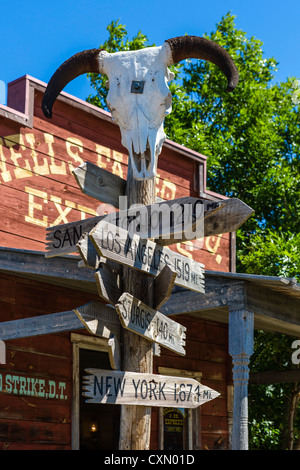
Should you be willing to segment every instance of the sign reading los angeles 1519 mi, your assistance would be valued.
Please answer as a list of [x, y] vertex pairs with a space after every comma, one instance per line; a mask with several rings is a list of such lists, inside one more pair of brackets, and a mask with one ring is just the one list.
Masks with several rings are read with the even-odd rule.
[[204, 292], [204, 265], [192, 259], [188, 258], [173, 251], [166, 247], [163, 247], [150, 240], [142, 240], [139, 235], [135, 234], [130, 235], [128, 231], [112, 224], [107, 223], [103, 220], [97, 224], [95, 228], [88, 234], [100, 256], [113, 260], [149, 274], [155, 276], [161, 272], [165, 265], [172, 267], [177, 274], [174, 284], [199, 292]]
[[87, 398], [86, 403], [136, 405], [166, 407], [195, 408], [221, 395], [214, 390], [201, 384], [195, 379], [154, 374], [144, 374], [132, 372], [100, 370], [101, 369], [86, 369], [85, 371], [90, 375], [84, 376], [83, 391], [83, 395]]

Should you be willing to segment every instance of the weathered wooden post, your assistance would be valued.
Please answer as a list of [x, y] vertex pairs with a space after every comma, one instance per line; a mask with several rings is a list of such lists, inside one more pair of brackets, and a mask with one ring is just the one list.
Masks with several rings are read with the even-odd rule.
[[241, 310], [233, 310], [229, 312], [229, 353], [232, 357], [233, 367], [234, 400], [233, 407], [233, 420], [232, 443], [232, 450], [248, 450], [248, 393], [249, 371], [248, 365], [253, 351], [254, 319], [254, 313], [241, 308]]
[[[127, 405], [122, 405], [121, 410], [119, 450], [126, 450], [131, 449], [140, 450], [149, 450], [150, 443], [151, 421], [151, 407]], [[152, 373], [153, 369], [153, 344], [146, 339], [130, 331], [123, 329], [123, 351], [122, 370], [143, 373]], [[153, 284], [147, 275], [125, 266], [123, 268], [123, 291], [128, 292], [144, 302], [151, 307], [153, 304]], [[126, 191], [129, 207], [133, 204], [141, 204], [145, 205], [155, 203], [155, 176], [147, 180], [141, 181], [134, 179], [131, 165], [129, 161]]]

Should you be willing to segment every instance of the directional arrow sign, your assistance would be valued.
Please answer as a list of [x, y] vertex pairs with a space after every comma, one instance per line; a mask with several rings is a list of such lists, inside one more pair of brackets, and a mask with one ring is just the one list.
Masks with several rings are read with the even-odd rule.
[[130, 232], [138, 234], [141, 238], [164, 239], [168, 245], [182, 241], [204, 237], [204, 220], [220, 210], [226, 204], [223, 202], [213, 202], [207, 201], [201, 198], [183, 197], [174, 200], [158, 202], [150, 205], [135, 205], [126, 210], [112, 213], [107, 215], [105, 220]]
[[186, 240], [190, 240], [203, 237], [204, 231], [203, 224], [206, 218], [218, 211], [224, 206], [224, 202], [209, 202], [201, 198], [185, 197], [173, 200], [160, 202], [150, 205], [135, 207], [120, 211], [87, 219], [59, 225], [47, 228], [46, 243], [46, 257], [57, 256], [77, 251], [77, 244], [85, 232], [89, 232], [94, 226], [102, 220], [109, 222], [133, 233], [137, 233], [142, 238], [158, 238], [163, 240], [164, 244], [168, 245]]
[[100, 302], [92, 301], [74, 310], [78, 318], [90, 333], [107, 339], [109, 358], [110, 364], [113, 369], [119, 370], [121, 366], [121, 358], [120, 335], [121, 325], [116, 311], [113, 307], [101, 304]]
[[177, 274], [174, 284], [199, 292], [204, 292], [204, 265], [194, 260], [172, 251], [168, 247], [163, 247], [149, 240], [142, 240], [139, 236], [135, 234], [131, 237], [127, 231], [110, 224], [105, 221], [101, 221], [90, 233], [89, 235], [99, 255], [113, 260], [154, 276], [161, 272], [165, 265], [169, 265]]
[[88, 219], [72, 222], [55, 226], [48, 227], [46, 230], [46, 251], [45, 255], [48, 259], [48, 257], [58, 256], [70, 253], [77, 252], [77, 244], [81, 237], [85, 232], [88, 232], [100, 221], [106, 217], [104, 216], [96, 216]]
[[92, 301], [80, 307], [73, 309], [79, 319], [89, 332], [98, 336], [109, 338], [112, 334], [120, 338], [120, 322], [115, 310], [113, 307], [94, 301]]
[[130, 372], [101, 370], [99, 369], [86, 369], [85, 372], [90, 375], [84, 376], [83, 389], [83, 396], [87, 397], [86, 402], [90, 403], [109, 404], [134, 405], [165, 407], [195, 408], [221, 395], [212, 389], [199, 383], [197, 380], [188, 378], [151, 374], [145, 374]]
[[[149, 206], [144, 206], [144, 209], [133, 208], [129, 210], [90, 218], [47, 228], [46, 242], [46, 257], [58, 256], [77, 251], [77, 244], [84, 233], [89, 231], [97, 224], [104, 219], [110, 223], [117, 224], [122, 228], [134, 230], [141, 238], [154, 237], [162, 247], [168, 245], [197, 238], [206, 237], [218, 234], [236, 231], [254, 212], [251, 208], [238, 199], [234, 198], [221, 201], [211, 206], [202, 198], [180, 198], [172, 201], [166, 201]], [[151, 219], [142, 231], [139, 222], [142, 214], [147, 208], [147, 216]], [[172, 227], [172, 211], [176, 207], [179, 222]], [[164, 214], [164, 223], [156, 224], [157, 214]], [[186, 214], [180, 210], [181, 207], [186, 208]], [[200, 212], [195, 220], [195, 210]], [[204, 212], [198, 209], [204, 207]], [[191, 209], [191, 217], [188, 216]], [[184, 219], [184, 226], [181, 225]], [[166, 213], [169, 217], [165, 218]]]
[[154, 282], [154, 292], [153, 307], [157, 310], [168, 300], [171, 294], [175, 281], [177, 275], [175, 271], [169, 265], [165, 265], [159, 275], [155, 277]]
[[149, 307], [142, 302], [131, 295], [125, 292], [121, 296], [115, 306], [116, 310], [119, 315], [120, 321], [125, 328], [138, 334], [160, 345], [181, 355], [185, 355], [185, 348], [184, 350], [186, 334], [185, 335], [186, 328], [162, 314], [156, 310]]
[[101, 264], [95, 274], [96, 284], [97, 282], [97, 289], [100, 297], [114, 306], [116, 304], [122, 292], [120, 287], [121, 281], [120, 276], [116, 273], [111, 270], [106, 264]]
[[221, 234], [229, 232], [234, 232], [254, 213], [253, 209], [237, 198], [231, 198], [223, 200], [222, 201], [223, 204], [219, 211], [212, 213], [205, 219], [204, 230], [204, 236], [206, 237], [214, 235]]
[[[251, 208], [237, 198], [231, 198], [217, 202], [218, 206], [207, 207], [208, 210], [204, 211], [203, 222], [200, 216], [194, 216], [192, 222], [187, 218], [180, 236], [180, 230], [177, 230], [177, 234], [172, 232], [169, 238], [165, 235], [159, 236], [156, 240], [160, 245], [164, 246], [176, 243], [229, 232], [234, 232], [255, 212]], [[191, 207], [197, 208], [195, 201]], [[188, 208], [187, 203], [184, 207]], [[200, 237], [198, 235], [200, 231]]]
[[125, 195], [126, 187], [126, 181], [118, 176], [89, 162], [85, 162], [74, 170], [73, 174], [82, 192], [85, 194], [103, 202], [110, 204], [117, 208], [119, 207], [119, 195]]

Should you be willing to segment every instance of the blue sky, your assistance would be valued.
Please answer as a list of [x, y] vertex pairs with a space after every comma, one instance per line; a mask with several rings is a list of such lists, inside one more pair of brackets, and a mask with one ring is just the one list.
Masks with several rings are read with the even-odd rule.
[[[214, 30], [217, 22], [230, 10], [236, 17], [236, 26], [246, 32], [249, 38], [253, 36], [262, 41], [265, 57], [274, 57], [279, 63], [276, 81], [283, 81], [289, 76], [300, 78], [299, 46], [300, 42], [300, 0], [212, 0], [208, 1], [198, 0], [138, 0], [123, 1], [119, 0], [49, 0], [45, 2], [34, 0], [2, 0], [0, 4], [1, 31], [0, 62], [0, 95], [4, 84], [27, 74], [47, 83], [56, 69], [63, 61], [81, 50], [98, 47], [107, 37], [107, 25], [113, 20], [120, 18], [120, 22], [126, 25], [129, 39], [140, 30], [148, 36], [149, 40], [157, 45], [161, 45], [165, 39], [185, 34], [201, 36]], [[76, 79], [64, 89], [68, 92], [84, 100], [92, 91], [85, 75]]]

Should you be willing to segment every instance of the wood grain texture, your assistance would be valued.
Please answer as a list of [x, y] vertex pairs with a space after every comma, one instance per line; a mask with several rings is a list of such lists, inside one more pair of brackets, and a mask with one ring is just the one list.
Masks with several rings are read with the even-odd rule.
[[158, 311], [160, 307], [170, 298], [175, 281], [177, 274], [174, 269], [167, 265], [166, 264], [159, 274], [155, 277], [154, 282], [154, 296], [153, 305]]
[[162, 314], [158, 311], [146, 305], [128, 293], [124, 292], [118, 300], [115, 307], [121, 322], [124, 327], [136, 333], [149, 340], [157, 343], [164, 347], [173, 351], [181, 355], [185, 355], [185, 335], [186, 328]]
[[86, 162], [72, 171], [78, 184], [82, 192], [87, 195], [106, 203], [110, 204], [119, 209], [119, 196], [125, 195], [126, 187], [126, 180], [117, 176], [110, 172], [95, 165], [90, 162]]
[[83, 395], [87, 398], [87, 402], [94, 403], [102, 403], [136, 405], [165, 406], [188, 408], [195, 408], [206, 402], [218, 397], [219, 393], [201, 384], [192, 378], [175, 377], [153, 374], [143, 374], [131, 372], [114, 372], [97, 369], [85, 369], [89, 375], [84, 376]]
[[155, 276], [163, 269], [166, 264], [176, 271], [177, 275], [174, 284], [179, 285], [198, 292], [204, 292], [204, 266], [200, 263], [174, 252], [168, 248], [160, 246], [150, 240], [141, 240], [138, 235], [129, 236], [127, 231], [105, 222], [100, 222], [89, 234], [90, 237], [99, 255], [107, 258], [135, 269], [149, 274]]
[[95, 277], [97, 285], [98, 292], [100, 297], [107, 302], [113, 305], [117, 303], [120, 296], [122, 292], [121, 285], [121, 279], [119, 275], [113, 271], [104, 263], [100, 265], [95, 274]]
[[120, 323], [118, 317], [114, 309], [110, 306], [105, 305], [101, 302], [91, 301], [84, 305], [73, 310], [80, 320], [91, 333], [106, 338], [110, 338], [111, 335], [116, 335], [114, 336], [120, 337]]

